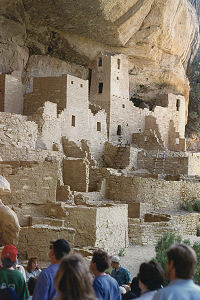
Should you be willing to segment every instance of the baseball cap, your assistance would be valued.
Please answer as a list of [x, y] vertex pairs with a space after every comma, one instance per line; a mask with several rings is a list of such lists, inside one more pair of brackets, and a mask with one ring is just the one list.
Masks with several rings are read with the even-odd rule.
[[1, 260], [3, 260], [5, 258], [9, 258], [12, 262], [16, 262], [17, 258], [17, 250], [15, 246], [11, 244], [7, 245], [3, 248], [1, 256]]
[[64, 253], [68, 254], [70, 251], [70, 247], [69, 243], [65, 240], [63, 239], [59, 239], [55, 241], [50, 241], [51, 245], [52, 244], [55, 251], [60, 253]]
[[119, 263], [120, 261], [119, 257], [117, 256], [112, 256], [112, 262], [114, 262]]

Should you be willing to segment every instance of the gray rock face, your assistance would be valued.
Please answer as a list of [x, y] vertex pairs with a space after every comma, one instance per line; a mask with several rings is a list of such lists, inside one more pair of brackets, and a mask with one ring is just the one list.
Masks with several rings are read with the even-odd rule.
[[8, 0], [2, 0], [0, 11], [0, 50], [3, 55], [0, 56], [0, 72], [7, 73], [16, 70], [24, 71], [22, 75], [26, 77], [26, 69], [31, 75], [32, 71], [30, 56], [35, 55], [46, 55], [66, 61], [88, 67], [97, 54], [101, 51], [108, 51], [116, 53], [123, 53], [129, 55], [130, 83], [131, 95], [144, 98], [148, 100], [154, 99], [158, 92], [163, 93], [173, 92], [183, 94], [188, 102], [189, 90], [189, 84], [186, 76], [185, 70], [197, 51], [199, 39], [199, 29], [197, 17], [194, 9], [188, 0], [82, 0], [78, 1], [70, 0]]

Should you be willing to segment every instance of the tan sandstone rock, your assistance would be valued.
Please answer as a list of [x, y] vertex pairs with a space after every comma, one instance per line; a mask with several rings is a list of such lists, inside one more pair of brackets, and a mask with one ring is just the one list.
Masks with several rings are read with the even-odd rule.
[[[155, 99], [158, 93], [167, 93], [171, 92], [184, 95], [188, 103], [189, 85], [185, 71], [189, 63], [195, 55], [199, 41], [197, 16], [195, 10], [188, 0], [83, 0], [77, 1], [75, 6], [73, 0], [48, 1], [42, 0], [27, 0], [23, 6], [21, 0], [4, 0], [1, 5], [0, 22], [5, 25], [0, 28], [0, 51], [4, 53], [0, 60], [0, 72], [8, 72], [16, 68], [22, 70], [27, 60], [27, 54], [21, 50], [29, 48], [29, 55], [47, 55], [78, 64], [88, 66], [100, 51], [108, 51], [116, 53], [123, 53], [129, 56], [130, 87], [131, 97], [142, 97], [148, 100]], [[37, 64], [31, 58], [25, 68], [28, 76], [36, 71]], [[44, 58], [46, 66], [49, 58]], [[62, 66], [63, 71], [68, 69]]]

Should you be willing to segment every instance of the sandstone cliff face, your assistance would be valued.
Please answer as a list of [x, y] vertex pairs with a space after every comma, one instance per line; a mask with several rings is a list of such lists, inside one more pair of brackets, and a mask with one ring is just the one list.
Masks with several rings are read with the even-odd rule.
[[[97, 54], [101, 51], [110, 51], [116, 53], [123, 53], [129, 55], [130, 84], [131, 96], [138, 97], [143, 97], [147, 100], [155, 98], [158, 93], [173, 92], [183, 94], [188, 102], [189, 88], [189, 83], [185, 73], [188, 64], [193, 58], [197, 50], [199, 37], [198, 28], [198, 22], [195, 10], [188, 0], [83, 0], [78, 1], [70, 0], [41, 0], [2, 0], [0, 11], [0, 49], [1, 53], [0, 60], [0, 72], [7, 73], [16, 70], [22, 71], [25, 78], [36, 71], [32, 67], [33, 61], [39, 61], [38, 65], [50, 64], [54, 69], [54, 63], [58, 65], [58, 60], [53, 59], [50, 63], [51, 57], [88, 67]], [[50, 55], [45, 59], [34, 55]], [[86, 71], [82, 69], [79, 74], [84, 77]], [[56, 68], [51, 73], [59, 72], [57, 66]], [[77, 72], [76, 66], [70, 71]], [[26, 70], [29, 71], [26, 77]], [[39, 75], [40, 70], [36, 70]]]

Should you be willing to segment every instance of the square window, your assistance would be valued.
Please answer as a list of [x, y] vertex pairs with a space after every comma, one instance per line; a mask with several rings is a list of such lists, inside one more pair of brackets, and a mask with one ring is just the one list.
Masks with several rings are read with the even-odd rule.
[[71, 81], [71, 85], [72, 84], [75, 82]]
[[80, 87], [83, 87], [83, 84], [80, 84]]

